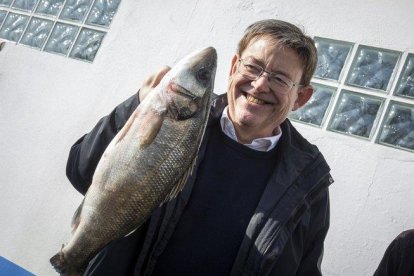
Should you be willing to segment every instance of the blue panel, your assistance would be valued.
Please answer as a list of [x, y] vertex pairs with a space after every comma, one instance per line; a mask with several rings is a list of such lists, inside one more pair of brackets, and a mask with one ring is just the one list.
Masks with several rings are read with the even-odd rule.
[[0, 256], [0, 276], [31, 276], [35, 274], [33, 274], [19, 266], [8, 260]]

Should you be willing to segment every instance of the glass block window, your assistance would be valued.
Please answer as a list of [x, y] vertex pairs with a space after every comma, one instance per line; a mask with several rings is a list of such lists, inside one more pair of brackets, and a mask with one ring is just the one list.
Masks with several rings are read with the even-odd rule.
[[1, 29], [0, 30], [0, 38], [2, 38], [11, 41], [16, 42], [19, 40], [23, 33], [29, 20], [29, 16], [18, 14], [13, 13], [9, 13], [6, 18]]
[[0, 0], [0, 7], [9, 7], [11, 4], [13, 0]]
[[314, 76], [318, 78], [335, 80], [339, 80], [339, 79], [344, 68], [345, 61], [346, 61], [349, 55], [353, 45], [352, 43], [334, 40], [317, 37], [315, 37], [315, 44], [318, 51], [318, 62], [316, 70]]
[[50, 52], [66, 55], [68, 52], [74, 41], [79, 29], [77, 26], [70, 25], [61, 23], [57, 23], [54, 28], [46, 45], [44, 50]]
[[315, 90], [310, 100], [301, 108], [291, 113], [289, 117], [294, 120], [305, 122], [317, 126], [321, 126], [324, 120], [327, 111], [332, 101], [336, 88], [318, 84], [312, 83]]
[[311, 98], [304, 106], [289, 114], [289, 119], [295, 122], [317, 127], [322, 131], [328, 131], [357, 138], [361, 141], [365, 141], [408, 151], [414, 153], [414, 53], [397, 51], [399, 49], [387, 49], [327, 38], [315, 37], [315, 45], [318, 51], [318, 63], [311, 83], [314, 88], [314, 92]]
[[414, 106], [396, 102], [391, 102], [387, 112], [385, 116], [378, 142], [385, 145], [402, 148], [414, 151]]
[[36, 13], [39, 14], [54, 16], [56, 16], [60, 11], [63, 5], [64, 1], [65, 0], [41, 0], [39, 4], [36, 9]]
[[36, 5], [38, 0], [14, 0], [12, 7], [12, 8], [17, 9], [19, 9], [25, 11], [29, 11], [29, 12], [33, 10]]
[[3, 22], [6, 17], [7, 13], [7, 11], [1, 10], [0, 11], [0, 28]]
[[88, 11], [89, 11], [92, 0], [67, 0], [60, 16], [61, 19], [71, 20], [79, 22], [83, 21]]
[[120, 0], [96, 0], [89, 15], [87, 19], [87, 23], [90, 24], [94, 24], [96, 25], [108, 27], [112, 20], [118, 8], [118, 6], [120, 2]]
[[104, 33], [89, 29], [82, 29], [82, 30], [72, 50], [70, 57], [86, 60], [92, 61], [94, 59], [97, 49], [99, 48], [104, 35]]
[[401, 74], [395, 90], [396, 95], [405, 97], [412, 98], [414, 99], [414, 54], [409, 54], [403, 67], [403, 70]]
[[387, 91], [394, 71], [401, 54], [400, 52], [385, 49], [381, 49], [365, 46], [359, 46], [357, 52], [350, 69], [347, 80], [347, 84], [357, 86]]
[[376, 97], [353, 92], [345, 90], [340, 93], [340, 97], [336, 105], [329, 125], [329, 129], [334, 131], [369, 139], [373, 130], [374, 123], [378, 117], [379, 111], [383, 103], [383, 99]]
[[0, 0], [0, 39], [13, 42], [43, 51], [64, 56], [75, 59], [88, 62], [93, 62], [101, 45], [110, 25], [119, 6], [121, 0], [4, 0]]
[[52, 21], [33, 17], [30, 22], [20, 42], [21, 43], [38, 49], [42, 48], [53, 26], [53, 22]]

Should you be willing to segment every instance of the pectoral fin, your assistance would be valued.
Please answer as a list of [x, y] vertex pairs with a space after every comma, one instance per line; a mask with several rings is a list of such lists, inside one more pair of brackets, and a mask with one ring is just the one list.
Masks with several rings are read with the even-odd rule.
[[132, 125], [134, 121], [138, 116], [139, 110], [138, 112], [138, 107], [131, 115], [128, 119], [127, 121], [120, 131], [117, 136], [117, 140], [116, 143], [119, 143], [125, 136], [128, 132]]
[[162, 125], [164, 117], [162, 112], [151, 109], [144, 110], [137, 108], [130, 117], [124, 126], [120, 131], [118, 135], [116, 143], [118, 143], [122, 141], [129, 131], [133, 129], [133, 124], [136, 123], [140, 125], [136, 126], [139, 130], [137, 132], [137, 138], [140, 144], [140, 148], [143, 148], [151, 144], [154, 139], [157, 135]]
[[138, 133], [138, 138], [140, 143], [140, 147], [143, 148], [147, 146], [152, 143], [152, 142], [157, 135], [162, 125], [164, 117], [163, 114], [161, 114], [153, 110], [150, 110], [143, 115], [143, 118], [141, 122], [140, 130]]

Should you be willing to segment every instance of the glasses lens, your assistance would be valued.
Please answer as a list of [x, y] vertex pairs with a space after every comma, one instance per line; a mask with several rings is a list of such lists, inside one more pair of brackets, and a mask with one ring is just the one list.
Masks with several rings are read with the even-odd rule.
[[260, 66], [256, 65], [240, 60], [238, 70], [240, 74], [249, 79], [254, 80], [256, 79], [260, 76], [263, 69]]
[[[267, 78], [269, 82], [269, 87], [274, 90], [282, 94], [288, 94], [291, 89], [294, 85], [292, 81], [283, 75], [279, 74], [270, 73]], [[238, 72], [244, 77], [251, 80], [255, 80], [259, 78], [264, 70], [261, 66], [247, 62], [241, 59], [239, 61]]]

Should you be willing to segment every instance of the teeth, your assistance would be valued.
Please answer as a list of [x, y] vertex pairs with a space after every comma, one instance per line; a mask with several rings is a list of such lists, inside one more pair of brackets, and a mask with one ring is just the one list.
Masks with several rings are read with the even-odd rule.
[[265, 102], [250, 95], [246, 95], [246, 99], [250, 102], [252, 102], [258, 104], [265, 104]]

